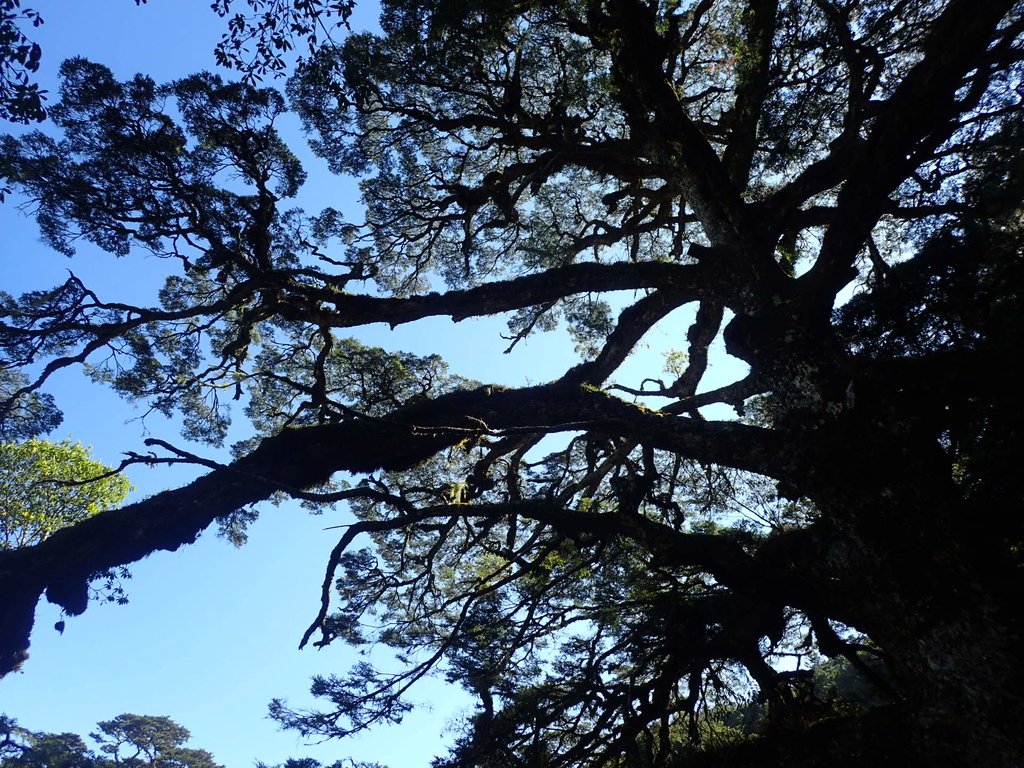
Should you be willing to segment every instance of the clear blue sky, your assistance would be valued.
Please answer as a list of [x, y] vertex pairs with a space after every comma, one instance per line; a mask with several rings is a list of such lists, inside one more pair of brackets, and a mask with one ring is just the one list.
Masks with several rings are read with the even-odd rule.
[[[346, 757], [377, 761], [399, 768], [427, 766], [431, 757], [441, 753], [446, 724], [470, 703], [459, 691], [431, 681], [413, 694], [433, 710], [409, 715], [402, 725], [341, 742], [307, 746], [294, 733], [282, 732], [265, 715], [271, 697], [284, 697], [293, 705], [311, 704], [307, 684], [312, 673], [343, 672], [357, 657], [346, 647], [297, 652], [297, 640], [316, 612], [322, 569], [339, 532], [323, 528], [348, 521], [344, 509], [313, 518], [294, 505], [266, 506], [244, 549], [235, 549], [208, 531], [197, 544], [175, 553], [161, 553], [133, 566], [129, 606], [94, 605], [82, 616], [69, 620], [63, 636], [51, 629], [60, 614], [46, 603], [40, 605], [30, 658], [23, 671], [0, 681], [0, 709], [31, 730], [89, 732], [98, 721], [126, 712], [169, 716], [193, 732], [192, 745], [210, 750], [221, 764], [235, 768], [305, 756], [331, 761]], [[139, 8], [130, 0], [25, 0], [24, 4], [41, 12], [46, 24], [33, 32], [45, 51], [41, 79], [55, 93], [55, 73], [61, 59], [78, 54], [107, 65], [122, 79], [140, 71], [162, 82], [213, 66], [212, 50], [224, 28], [205, 0], [153, 0]], [[559, 334], [542, 336], [502, 356], [503, 320], [475, 323], [434, 320], [393, 331], [379, 325], [359, 333], [362, 340], [392, 349], [443, 353], [456, 373], [480, 380], [513, 384], [544, 381], [564, 370], [573, 353], [567, 339]], [[70, 262], [40, 244], [35, 224], [16, 210], [11, 201], [0, 207], [0, 286], [11, 293], [48, 287], [64, 280], [69, 267], [105, 297], [153, 304], [164, 264], [137, 253], [122, 261], [86, 247]], [[158, 419], [131, 421], [140, 411], [70, 372], [49, 388], [65, 411], [66, 422], [51, 438], [73, 437], [92, 447], [97, 459], [115, 465], [124, 450], [142, 450], [146, 432], [183, 444], [173, 425]], [[309, 159], [310, 178], [301, 200], [311, 208], [329, 205], [348, 211], [357, 207], [352, 181], [333, 178]], [[629, 366], [637, 375], [619, 379], [636, 387], [644, 375], [659, 375], [658, 348], [685, 346], [685, 327], [676, 316]], [[138, 498], [181, 483], [190, 475], [165, 469], [132, 471]], [[364, 3], [359, 22], [372, 23], [374, 6]], [[721, 378], [740, 375], [722, 362]]]

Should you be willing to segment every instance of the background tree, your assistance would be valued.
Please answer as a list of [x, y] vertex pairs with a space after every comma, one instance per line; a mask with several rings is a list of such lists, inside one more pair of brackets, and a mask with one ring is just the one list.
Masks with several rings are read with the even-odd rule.
[[88, 449], [70, 441], [52, 442], [33, 438], [20, 443], [0, 443], [0, 550], [19, 548], [39, 543], [58, 530], [75, 524], [123, 502], [131, 490], [130, 482], [111, 468], [91, 459]]
[[98, 732], [89, 735], [98, 744], [98, 752], [90, 750], [82, 738], [76, 734], [34, 733], [21, 728], [10, 718], [0, 715], [0, 757], [3, 765], [12, 768], [142, 768], [220, 768], [208, 751], [183, 746], [190, 737], [189, 731], [166, 717], [123, 714], [111, 720], [98, 723]]
[[[0, 553], [0, 641], [6, 670], [22, 663], [39, 595], [79, 613], [92, 574], [190, 541], [215, 519], [282, 492], [314, 505], [347, 501], [355, 515], [328, 561], [320, 610], [302, 640], [389, 646], [404, 668], [387, 674], [367, 664], [313, 681], [325, 710], [299, 713], [276, 701], [272, 713], [302, 733], [337, 737], [403, 716], [415, 681], [440, 669], [481, 701], [444, 765], [670, 764], [706, 747], [708, 763], [725, 758], [705, 737], [725, 710], [764, 705], [760, 739], [733, 763], [815, 765], [824, 743], [839, 764], [1021, 765], [1021, 491], [1009, 473], [1020, 462], [1020, 405], [1003, 367], [1020, 342], [1022, 12], [1011, 0], [660, 3], [625, 0], [502, 3], [393, 1], [384, 4], [380, 33], [321, 47], [289, 83], [289, 96], [333, 170], [362, 175], [366, 221], [288, 208], [304, 173], [273, 127], [287, 106], [279, 93], [202, 74], [162, 86], [141, 75], [123, 84], [97, 63], [68, 61], [54, 118], [60, 137], [32, 134], [0, 143], [4, 177], [32, 202], [46, 241], [69, 256], [81, 237], [122, 256], [142, 248], [176, 266], [155, 304], [107, 303], [74, 277], [54, 289], [4, 299], [0, 347], [11, 369], [47, 359], [44, 372], [8, 395], [11, 413], [57, 370], [89, 361], [91, 375], [159, 411], [182, 414], [186, 438], [221, 443], [236, 401], [258, 431], [226, 466], [156, 439], [157, 461], [202, 463], [212, 471], [190, 485], [92, 518], [24, 551]], [[508, 312], [511, 342], [563, 322], [584, 359], [547, 384], [510, 389], [465, 381], [436, 357], [386, 353], [340, 337], [341, 329], [442, 315], [457, 319]], [[662, 319], [685, 341], [686, 363], [671, 380], [614, 381], [622, 362]], [[845, 660], [887, 704], [835, 717], [808, 666], [823, 657]], [[716, 341], [750, 370], [736, 382], [708, 385], [708, 368]], [[329, 485], [341, 470], [364, 475], [354, 486]]]
[[203, 750], [183, 747], [190, 737], [189, 731], [166, 717], [123, 714], [111, 720], [98, 723], [98, 732], [89, 735], [97, 742], [99, 751], [105, 756], [101, 763], [132, 768], [219, 768], [210, 753]]

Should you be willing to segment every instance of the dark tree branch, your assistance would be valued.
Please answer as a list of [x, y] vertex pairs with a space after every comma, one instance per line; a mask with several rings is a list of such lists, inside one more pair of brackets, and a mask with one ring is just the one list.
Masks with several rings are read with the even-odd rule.
[[732, 124], [722, 161], [734, 186], [742, 192], [747, 186], [754, 154], [757, 144], [757, 129], [768, 90], [773, 37], [775, 32], [778, 9], [778, 0], [753, 0], [744, 8], [743, 17], [745, 31], [742, 57], [737, 67], [737, 77], [736, 96], [731, 115]]
[[609, 264], [577, 264], [551, 269], [539, 274], [488, 283], [471, 289], [398, 298], [381, 298], [336, 292], [329, 289], [309, 291], [310, 297], [332, 305], [335, 309], [322, 315], [330, 327], [353, 327], [384, 321], [393, 327], [430, 316], [449, 316], [456, 321], [544, 304], [565, 297], [585, 292], [652, 288], [663, 288], [681, 297], [694, 296], [693, 290], [697, 282], [697, 269], [692, 266], [663, 263], [642, 262]]
[[[729, 248], [751, 258], [750, 251], [756, 239], [739, 194], [725, 167], [701, 132], [686, 113], [665, 75], [663, 67], [666, 44], [655, 28], [656, 20], [652, 9], [637, 0], [617, 0], [611, 4], [614, 15], [613, 20], [622, 41], [612, 50], [613, 69], [620, 81], [620, 93], [627, 116], [648, 142], [661, 148], [673, 147], [680, 186], [688, 203], [696, 213], [713, 245]], [[652, 122], [647, 117], [651, 112], [654, 116]]]
[[22, 615], [42, 592], [73, 615], [86, 609], [82, 596], [91, 576], [113, 567], [128, 564], [158, 550], [172, 550], [189, 543], [216, 518], [266, 498], [278, 491], [301, 490], [326, 482], [335, 471], [403, 470], [464, 439], [483, 433], [503, 434], [512, 431], [546, 433], [591, 428], [636, 439], [704, 461], [730, 463], [745, 469], [786, 476], [795, 470], [769, 431], [732, 423], [709, 423], [655, 413], [586, 387], [557, 384], [518, 390], [484, 387], [477, 390], [458, 392], [396, 411], [385, 419], [358, 419], [330, 425], [292, 429], [265, 439], [253, 453], [180, 489], [165, 492], [122, 509], [101, 513], [28, 549], [0, 553], [0, 594], [12, 613], [0, 638], [5, 673], [18, 667], [27, 648], [31, 619]]
[[835, 218], [826, 233], [818, 259], [803, 280], [804, 290], [830, 309], [834, 295], [853, 277], [853, 261], [881, 214], [890, 207], [889, 194], [916, 166], [922, 152], [927, 153], [948, 139], [964, 106], [957, 103], [957, 93], [969, 72], [979, 65], [999, 23], [1015, 4], [1012, 0], [953, 0], [933, 24], [922, 49], [922, 57], [882, 106], [867, 138], [851, 156], [844, 183], [837, 200]]

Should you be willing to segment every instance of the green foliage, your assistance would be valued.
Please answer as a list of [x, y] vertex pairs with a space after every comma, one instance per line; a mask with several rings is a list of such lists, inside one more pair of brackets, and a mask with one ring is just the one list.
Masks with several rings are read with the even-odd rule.
[[[350, 409], [368, 415], [379, 416], [407, 404], [470, 385], [467, 381], [448, 372], [448, 364], [438, 355], [420, 356], [402, 352], [391, 353], [379, 347], [371, 347], [351, 338], [331, 338], [328, 346], [322, 346], [321, 338], [313, 337], [307, 347], [283, 347], [269, 348], [255, 360], [260, 369], [281, 373], [277, 382], [272, 381], [254, 394], [247, 413], [262, 432], [273, 432], [285, 425], [309, 424], [324, 419], [330, 414], [343, 415]], [[312, 388], [316, 385], [314, 375], [320, 366], [326, 382], [319, 408], [306, 408], [298, 412], [292, 412], [296, 386]], [[322, 361], [321, 366], [316, 364], [318, 356]]]
[[687, 358], [686, 353], [681, 350], [675, 349], [670, 349], [663, 353], [664, 362], [663, 363], [663, 371], [676, 377], [682, 376], [686, 368]]
[[[865, 674], [845, 658], [836, 658], [820, 664], [813, 668], [813, 684], [815, 697], [829, 708], [831, 712], [838, 715], [856, 714], [888, 704], [889, 700]], [[884, 665], [877, 656], [861, 652], [856, 657], [858, 664], [865, 668], [878, 679], [891, 683], [891, 679]]]
[[221, 768], [208, 751], [184, 747], [190, 736], [190, 732], [167, 717], [122, 714], [112, 720], [98, 723], [98, 731], [89, 735], [98, 746], [93, 752], [79, 735], [69, 733], [57, 734], [32, 732], [19, 727], [13, 719], [0, 715], [0, 759], [4, 768]]
[[387, 768], [376, 762], [355, 761], [350, 759], [340, 760], [328, 765], [312, 758], [289, 758], [283, 763], [271, 766], [259, 761], [256, 764], [256, 768]]
[[98, 731], [89, 735], [98, 743], [98, 751], [104, 755], [100, 764], [110, 763], [128, 768], [219, 768], [210, 753], [204, 750], [183, 747], [190, 737], [190, 732], [167, 717], [122, 714], [112, 720], [98, 723]]
[[[601, 99], [607, 92], [604, 55], [567, 32], [563, 4], [443, 3], [431, 4], [395, 2], [385, 6], [383, 35], [353, 34], [340, 46], [323, 47], [289, 86], [297, 109], [315, 135], [313, 145], [336, 170], [368, 175], [362, 185], [372, 231], [349, 258], [372, 262], [378, 280], [389, 289], [404, 293], [426, 286], [425, 273], [433, 270], [451, 287], [523, 270], [524, 266], [565, 264], [587, 255], [594, 225], [605, 218], [602, 196], [610, 190], [597, 173], [556, 163], [541, 173], [503, 175], [496, 171], [515, 158], [518, 150], [492, 138], [495, 131], [473, 118], [504, 100], [506, 110], [524, 109], [536, 131], [562, 127], [583, 135], [590, 127], [613, 134], [623, 130]], [[416, 131], [412, 122], [383, 120], [380, 105], [406, 105], [414, 109], [426, 99], [456, 118], [448, 131]], [[460, 87], [485, 72], [492, 73], [494, 93]], [[663, 249], [655, 238], [639, 238], [635, 248], [648, 244], [656, 257]], [[608, 225], [628, 216], [629, 206], [624, 203]], [[530, 17], [528, 25], [512, 21], [522, 11]]]
[[[227, 254], [212, 250], [242, 248], [238, 240], [246, 228], [245, 219], [256, 214], [256, 198], [223, 191], [214, 177], [232, 167], [250, 187], [270, 187], [283, 196], [292, 196], [304, 177], [300, 166], [269, 123], [285, 109], [281, 97], [273, 91], [256, 89], [206, 74], [196, 75], [169, 86], [158, 86], [149, 78], [140, 75], [125, 83], [117, 82], [108, 68], [80, 59], [70, 59], [61, 65], [61, 102], [50, 111], [54, 123], [66, 131], [63, 142], [34, 131], [19, 140], [6, 136], [3, 143], [4, 175], [40, 199], [39, 221], [46, 239], [57, 251], [73, 254], [72, 243], [79, 234], [115, 254], [125, 255], [133, 243], [157, 250], [164, 239], [184, 236], [188, 212], [179, 209], [176, 191], [184, 186], [208, 217], [201, 233], [212, 247], [198, 266], [209, 268], [223, 267]], [[142, 207], [147, 216], [133, 226], [125, 226], [126, 205]], [[179, 128], [167, 113], [165, 101], [173, 98], [184, 122]], [[119, 196], [101, 203], [100, 189]], [[94, 199], [88, 208], [82, 196]], [[155, 178], [167, 183], [154, 186]]]
[[[81, 236], [120, 256], [136, 246], [183, 262], [185, 274], [169, 278], [160, 298], [167, 313], [180, 313], [185, 308], [212, 307], [229, 295], [237, 279], [259, 268], [293, 268], [306, 224], [293, 213], [277, 213], [275, 201], [295, 195], [305, 176], [299, 163], [277, 134], [272, 122], [285, 110], [281, 95], [202, 73], [164, 87], [143, 76], [119, 84], [107, 68], [77, 58], [62, 64], [61, 102], [50, 111], [54, 123], [67, 131], [63, 142], [38, 133], [1, 140], [2, 173], [39, 200], [39, 220], [45, 238], [55, 249], [71, 255], [74, 241]], [[127, 398], [153, 397], [155, 410], [168, 414], [180, 411], [187, 436], [215, 443], [222, 439], [230, 420], [224, 397], [225, 380], [238, 382], [251, 344], [259, 344], [260, 300], [255, 296], [226, 312], [222, 324], [197, 323], [191, 318], [164, 324], [151, 323], [151, 311], [133, 319], [95, 299], [72, 277], [62, 286], [3, 300], [0, 310], [11, 319], [11, 329], [0, 337], [0, 350], [8, 360], [18, 361], [34, 354], [31, 333], [20, 335], [15, 331], [41, 321], [51, 330], [44, 349], [55, 354], [89, 337], [77, 320], [107, 323], [120, 328], [105, 365], [89, 368], [95, 379], [109, 382]], [[226, 371], [211, 371], [207, 380], [194, 376], [197, 363], [209, 351], [222, 357]], [[232, 175], [231, 192], [221, 188], [224, 175]], [[170, 99], [182, 126], [172, 121]]]
[[91, 459], [88, 449], [77, 443], [66, 441], [55, 443], [37, 439], [32, 439], [19, 443], [0, 443], [0, 550], [24, 547], [38, 543], [57, 531], [82, 521], [104, 510], [116, 507], [133, 488], [128, 480], [101, 463]]
[[590, 295], [569, 303], [564, 312], [570, 334], [574, 340], [577, 353], [584, 359], [596, 358], [603, 346], [605, 340], [614, 328], [611, 305]]

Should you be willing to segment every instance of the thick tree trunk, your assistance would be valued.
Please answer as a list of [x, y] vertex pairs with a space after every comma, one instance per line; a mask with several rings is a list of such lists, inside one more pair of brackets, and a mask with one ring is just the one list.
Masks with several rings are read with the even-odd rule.
[[[958, 545], [935, 547], [938, 536], [921, 526], [917, 539], [909, 535], [912, 518], [925, 516], [907, 512], [901, 530], [886, 537], [851, 527], [835, 535], [821, 576], [842, 584], [854, 628], [866, 633], [885, 655], [900, 701], [863, 714], [826, 718], [809, 726], [772, 728], [751, 742], [713, 750], [697, 759], [694, 765], [721, 768], [759, 768], [766, 766], [849, 768], [1019, 768], [1024, 765], [1024, 655], [1012, 610], [1002, 598], [1004, 586], [987, 582], [987, 564], [979, 565]], [[894, 552], [902, 552], [902, 561], [893, 563]], [[898, 510], [887, 505], [889, 515]]]
[[967, 607], [958, 615], [938, 621], [912, 615], [898, 638], [886, 643], [898, 674], [908, 682], [908, 721], [913, 726], [912, 743], [928, 765], [997, 768], [1018, 768], [1024, 764], [1024, 701], [1021, 696], [1022, 675], [1019, 655], [1012, 647], [1014, 642], [983, 595], [978, 595], [979, 604]]
[[951, 481], [948, 462], [932, 440], [911, 440], [902, 435], [902, 440], [889, 439], [885, 449], [877, 440], [856, 449], [863, 458], [846, 464], [846, 482], [835, 479], [824, 508], [839, 533], [826, 568], [848, 588], [850, 613], [856, 626], [883, 649], [904, 700], [901, 704], [907, 739], [921, 765], [1007, 768], [1024, 766], [1024, 649], [1015, 617], [1020, 613], [1014, 597], [1014, 572], [1002, 562], [1001, 548], [985, 539], [986, 514], [963, 501], [964, 492]]

